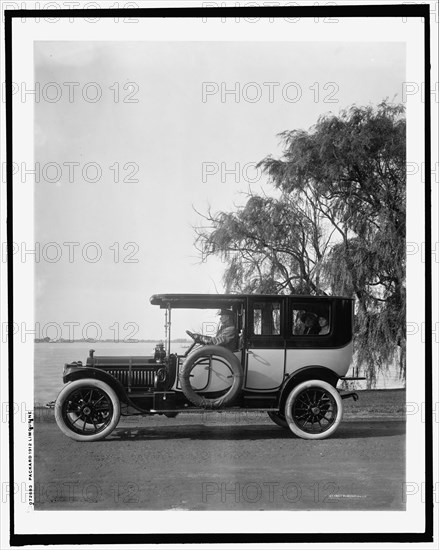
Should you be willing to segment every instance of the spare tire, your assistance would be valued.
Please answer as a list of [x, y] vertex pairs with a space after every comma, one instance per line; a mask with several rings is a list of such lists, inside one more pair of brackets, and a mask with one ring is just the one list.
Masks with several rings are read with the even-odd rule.
[[[238, 396], [243, 388], [244, 378], [243, 370], [239, 359], [228, 349], [221, 346], [206, 345], [190, 354], [183, 365], [181, 373], [179, 377], [182, 390], [187, 399], [195, 405], [207, 409], [218, 409], [232, 404]], [[204, 397], [195, 391], [190, 382], [191, 373], [200, 358], [210, 357], [216, 356], [226, 361], [231, 372], [232, 383], [225, 393], [219, 397], [213, 398]]]

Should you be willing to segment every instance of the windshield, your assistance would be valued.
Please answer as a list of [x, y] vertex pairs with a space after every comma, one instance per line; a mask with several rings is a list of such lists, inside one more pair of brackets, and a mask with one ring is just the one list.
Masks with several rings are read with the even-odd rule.
[[165, 323], [168, 327], [168, 334], [165, 335], [167, 352], [180, 354], [184, 352], [194, 341], [186, 334], [186, 330], [197, 333], [209, 336], [214, 336], [218, 330], [219, 322], [218, 309], [171, 309], [170, 322], [169, 321], [169, 310], [165, 310]]

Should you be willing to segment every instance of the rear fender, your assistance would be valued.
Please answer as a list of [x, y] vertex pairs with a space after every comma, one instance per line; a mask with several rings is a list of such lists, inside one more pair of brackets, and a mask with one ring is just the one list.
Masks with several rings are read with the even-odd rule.
[[284, 382], [280, 392], [279, 405], [279, 409], [282, 410], [285, 404], [287, 398], [292, 389], [299, 384], [307, 380], [317, 379], [318, 380], [322, 380], [329, 383], [335, 388], [340, 378], [335, 372], [325, 367], [317, 365], [311, 365], [302, 368], [290, 375]]
[[85, 378], [96, 378], [106, 383], [114, 390], [121, 401], [125, 403], [129, 403], [129, 399], [123, 385], [115, 378], [111, 375], [100, 369], [89, 367], [82, 367], [68, 366], [67, 364], [65, 373], [63, 377], [64, 384], [65, 383]]

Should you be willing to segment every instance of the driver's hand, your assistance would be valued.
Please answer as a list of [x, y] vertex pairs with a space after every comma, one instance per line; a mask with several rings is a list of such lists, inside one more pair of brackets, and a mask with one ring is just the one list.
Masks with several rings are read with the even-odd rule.
[[204, 345], [209, 345], [211, 342], [212, 338], [209, 336], [200, 335], [200, 342]]
[[193, 331], [186, 330], [186, 332], [194, 341], [194, 342], [198, 343], [199, 339], [201, 336], [200, 334], [192, 332]]

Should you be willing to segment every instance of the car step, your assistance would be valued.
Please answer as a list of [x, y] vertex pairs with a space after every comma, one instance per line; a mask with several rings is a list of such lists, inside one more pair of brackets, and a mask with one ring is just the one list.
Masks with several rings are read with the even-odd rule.
[[344, 399], [353, 398], [354, 401], [357, 401], [359, 398], [358, 394], [355, 392], [347, 392], [349, 393], [341, 394], [340, 395], [342, 399]]

